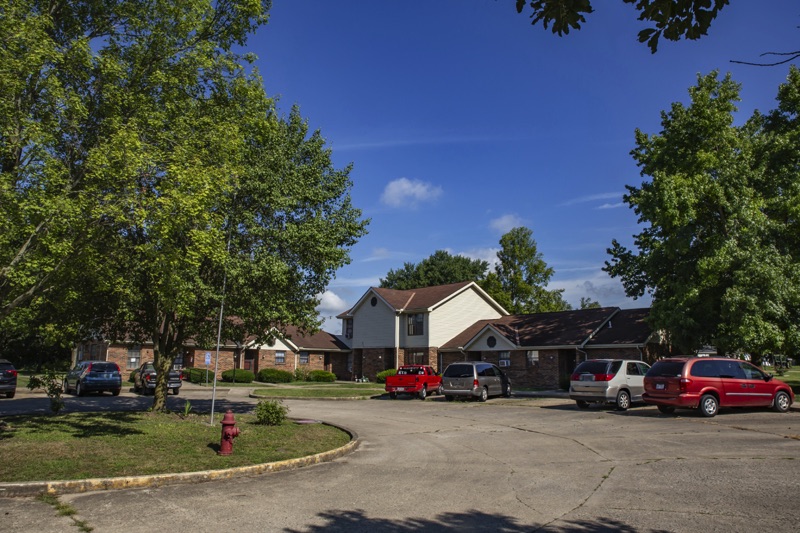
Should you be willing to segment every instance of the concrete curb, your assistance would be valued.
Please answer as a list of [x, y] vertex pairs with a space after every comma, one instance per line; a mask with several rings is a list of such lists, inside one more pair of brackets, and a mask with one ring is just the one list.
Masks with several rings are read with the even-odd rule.
[[264, 396], [253, 394], [249, 394], [248, 397], [250, 398], [264, 400], [313, 400], [336, 401], [342, 401], [365, 400], [380, 398], [380, 395], [370, 396], [344, 397], [303, 397], [281, 396]]
[[360, 443], [358, 435], [350, 429], [325, 422], [320, 423], [341, 429], [351, 436], [350, 442], [339, 448], [304, 457], [275, 462], [224, 469], [193, 472], [107, 478], [99, 478], [80, 480], [9, 483], [0, 483], [0, 497], [24, 497], [37, 496], [44, 493], [54, 495], [95, 491], [156, 487], [175, 484], [194, 483], [249, 476], [294, 469], [330, 461], [348, 454], [356, 450]]

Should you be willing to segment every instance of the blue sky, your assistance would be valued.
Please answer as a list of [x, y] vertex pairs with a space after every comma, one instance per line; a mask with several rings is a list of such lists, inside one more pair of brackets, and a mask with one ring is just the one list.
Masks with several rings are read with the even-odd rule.
[[[437, 250], [489, 260], [495, 257], [501, 235], [516, 225], [530, 228], [546, 263], [556, 271], [549, 287], [565, 289], [565, 298], [576, 307], [581, 297], [589, 297], [605, 306], [643, 307], [651, 302], [626, 298], [620, 283], [601, 272], [612, 238], [630, 246], [638, 228], [635, 214], [621, 202], [625, 184], [638, 185], [643, 181], [630, 155], [636, 127], [647, 133], [660, 132], [660, 113], [676, 101], [685, 102], [698, 74], [729, 71], [742, 86], [739, 120], [743, 121], [755, 110], [773, 109], [778, 85], [785, 80], [789, 66], [765, 68], [732, 64], [731, 59], [755, 61], [761, 52], [797, 50], [800, 34], [800, 3], [795, 0], [735, 0], [721, 12], [707, 36], [695, 42], [662, 42], [655, 56], [635, 38], [642, 27], [633, 8], [619, 0], [595, 0], [595, 11], [581, 30], [560, 38], [516, 13], [513, 0], [274, 0], [270, 21], [248, 43], [269, 94], [278, 98], [283, 113], [296, 103], [312, 129], [319, 129], [331, 148], [337, 168], [352, 163], [352, 202], [370, 219], [369, 232], [352, 250], [352, 263], [340, 270], [323, 297], [319, 311], [325, 319], [344, 311], [391, 269], [424, 259]], [[323, 329], [339, 333], [339, 323], [327, 320]]]

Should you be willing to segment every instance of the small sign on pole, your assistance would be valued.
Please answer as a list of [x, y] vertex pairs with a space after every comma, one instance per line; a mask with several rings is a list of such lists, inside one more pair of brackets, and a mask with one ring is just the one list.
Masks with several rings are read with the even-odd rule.
[[206, 351], [205, 356], [205, 364], [207, 368], [206, 369], [206, 385], [208, 385], [208, 368], [211, 362], [211, 353]]

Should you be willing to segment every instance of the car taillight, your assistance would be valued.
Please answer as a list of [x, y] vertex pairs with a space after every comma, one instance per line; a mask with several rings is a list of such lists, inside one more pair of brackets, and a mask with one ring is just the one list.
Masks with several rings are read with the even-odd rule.
[[473, 388], [478, 388], [479, 386], [479, 381], [476, 379], [474, 379], [473, 382]]
[[594, 380], [597, 381], [610, 381], [614, 376], [614, 374], [595, 374], [594, 376]]
[[148, 374], [144, 376], [144, 377], [146, 381], [150, 381], [152, 377], [152, 376]]
[[7, 376], [14, 377], [18, 376], [18, 374], [17, 370], [13, 369], [8, 369], [10, 370], [6, 370], [5, 372]]
[[692, 383], [692, 380], [687, 378], [681, 378], [679, 387], [681, 392], [685, 392], [688, 390], [688, 386]]
[[580, 379], [580, 374], [576, 373], [572, 373], [574, 374], [571, 374], [570, 379], [572, 381], [579, 381]]

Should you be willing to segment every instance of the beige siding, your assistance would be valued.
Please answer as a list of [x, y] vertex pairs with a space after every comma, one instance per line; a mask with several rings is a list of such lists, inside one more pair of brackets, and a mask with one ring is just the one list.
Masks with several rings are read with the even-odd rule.
[[353, 336], [351, 344], [353, 348], [388, 347], [394, 347], [394, 336], [395, 312], [379, 299], [376, 306], [371, 306], [369, 301], [367, 300], [353, 312]]
[[475, 291], [471, 289], [463, 292], [436, 309], [429, 315], [428, 324], [430, 333], [429, 340], [430, 346], [441, 346], [478, 320], [499, 318], [501, 314]]
[[[494, 352], [503, 351], [508, 351], [516, 348], [507, 339], [491, 329], [482, 332], [467, 348], [470, 351]], [[487, 339], [492, 336], [496, 339], [496, 343], [494, 347], [488, 347]]]
[[423, 313], [423, 335], [408, 335], [408, 314], [401, 314], [399, 328], [400, 326], [400, 347], [417, 348], [425, 348], [429, 346], [430, 330], [430, 313]]

